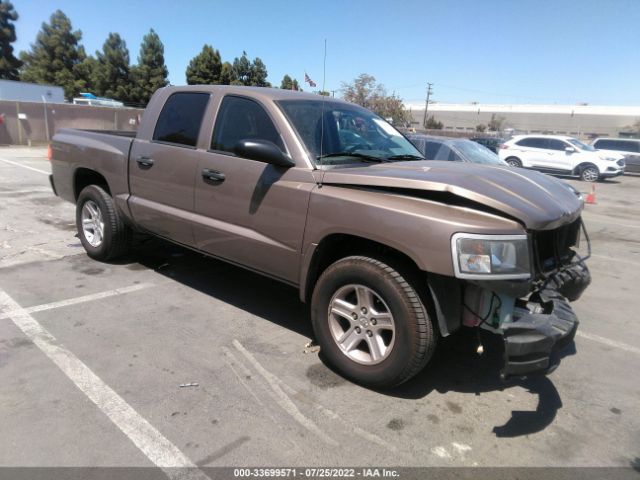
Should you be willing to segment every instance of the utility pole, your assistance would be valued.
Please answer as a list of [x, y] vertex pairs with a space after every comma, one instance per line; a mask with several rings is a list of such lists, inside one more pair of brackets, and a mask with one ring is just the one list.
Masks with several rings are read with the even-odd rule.
[[424, 128], [426, 128], [427, 118], [428, 107], [430, 95], [433, 93], [432, 90], [433, 83], [427, 83], [427, 92], [425, 105], [425, 109], [423, 123]]

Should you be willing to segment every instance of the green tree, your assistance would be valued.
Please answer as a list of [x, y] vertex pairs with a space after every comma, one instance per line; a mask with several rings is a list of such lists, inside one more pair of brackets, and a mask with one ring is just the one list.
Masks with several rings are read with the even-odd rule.
[[436, 121], [433, 115], [432, 115], [427, 118], [425, 125], [426, 130], [427, 129], [439, 129], [437, 130], [443, 129], [444, 126], [442, 122], [438, 121]]
[[491, 117], [490, 121], [488, 123], [488, 127], [489, 131], [501, 131], [503, 127], [504, 123], [506, 119], [504, 116], [497, 115], [494, 113]]
[[296, 79], [292, 79], [288, 74], [285, 74], [281, 82], [280, 88], [283, 89], [289, 90], [302, 91], [297, 80]]
[[[76, 80], [75, 84], [79, 92], [94, 92], [95, 88], [94, 84], [95, 76], [98, 66], [98, 62], [95, 57], [88, 55], [90, 56], [85, 56], [84, 60], [74, 66], [73, 71]], [[84, 48], [80, 47], [83, 57], [84, 55]]]
[[268, 72], [266, 66], [260, 58], [256, 57], [253, 61], [251, 65], [251, 81], [250, 85], [254, 86], [265, 87], [271, 87], [271, 83], [267, 81]]
[[29, 52], [21, 52], [20, 57], [23, 64], [20, 74], [22, 80], [35, 83], [59, 85], [63, 87], [66, 98], [73, 98], [81, 90], [86, 79], [79, 78], [77, 66], [85, 60], [86, 54], [80, 44], [82, 33], [78, 30], [74, 31], [70, 20], [62, 11], [58, 10], [51, 15], [49, 23], [44, 22]]
[[221, 79], [222, 67], [221, 56], [218, 50], [213, 48], [211, 45], [205, 44], [201, 52], [191, 60], [186, 70], [186, 75], [187, 83], [191, 85], [196, 84], [221, 84]]
[[164, 58], [164, 47], [157, 33], [152, 29], [143, 38], [138, 59], [138, 64], [131, 69], [131, 75], [133, 82], [130, 98], [136, 103], [147, 104], [155, 91], [160, 88], [165, 87], [168, 83], [167, 79], [168, 73]]
[[371, 110], [385, 119], [391, 118], [394, 124], [400, 125], [405, 124], [409, 121], [409, 113], [404, 107], [402, 100], [394, 94], [389, 95], [382, 84], [378, 84], [373, 76], [368, 74], [361, 74], [350, 83], [342, 83], [343, 91], [343, 98], [348, 101], [355, 103]]
[[483, 124], [478, 124], [477, 126], [476, 124], [475, 130], [476, 132], [481, 133], [485, 132], [487, 128], [487, 125]]
[[220, 76], [220, 84], [226, 85], [230, 85], [234, 83], [237, 79], [235, 72], [231, 63], [225, 61], [222, 65]]
[[348, 101], [362, 106], [366, 108], [373, 109], [375, 103], [377, 98], [384, 94], [384, 87], [376, 83], [375, 77], [371, 75], [362, 73], [350, 83], [342, 82], [343, 94], [343, 98]]
[[97, 60], [97, 66], [94, 77], [94, 87], [97, 93], [100, 95], [122, 101], [130, 101], [131, 89], [130, 60], [129, 52], [125, 42], [118, 33], [109, 33], [101, 51], [96, 52]]
[[233, 63], [233, 68], [235, 75], [235, 83], [231, 84], [243, 85], [247, 86], [252, 85], [252, 78], [253, 72], [252, 65], [247, 55], [246, 51], [242, 51], [244, 52], [240, 58], [236, 57]]
[[10, 1], [0, 1], [0, 79], [19, 80], [19, 69], [22, 64], [19, 59], [14, 56], [12, 43], [16, 41], [15, 27], [13, 23], [18, 19], [18, 15], [14, 7]]

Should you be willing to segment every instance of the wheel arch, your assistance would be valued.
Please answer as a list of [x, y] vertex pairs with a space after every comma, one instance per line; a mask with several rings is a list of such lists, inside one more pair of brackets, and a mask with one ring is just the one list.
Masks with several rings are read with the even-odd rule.
[[580, 175], [583, 170], [588, 167], [593, 167], [597, 169], [600, 175], [602, 173], [600, 169], [595, 163], [588, 161], [583, 161], [574, 168], [573, 173], [575, 175]]
[[75, 170], [73, 179], [74, 197], [77, 202], [77, 200], [81, 191], [89, 185], [96, 185], [100, 186], [111, 196], [111, 190], [105, 177], [100, 173], [95, 170], [87, 168], [81, 167]]
[[309, 303], [316, 284], [321, 274], [329, 265], [342, 258], [355, 255], [369, 256], [390, 264], [394, 269], [399, 269], [405, 274], [409, 276], [408, 280], [412, 283], [421, 296], [426, 307], [435, 320], [434, 325], [442, 336], [446, 336], [458, 329], [461, 324], [461, 315], [462, 290], [459, 280], [452, 277], [426, 272], [420, 268], [418, 262], [412, 258], [409, 254], [395, 248], [367, 238], [355, 235], [334, 233], [323, 238], [310, 253], [311, 258], [306, 262], [307, 268], [302, 272], [300, 286], [300, 298], [304, 303]]

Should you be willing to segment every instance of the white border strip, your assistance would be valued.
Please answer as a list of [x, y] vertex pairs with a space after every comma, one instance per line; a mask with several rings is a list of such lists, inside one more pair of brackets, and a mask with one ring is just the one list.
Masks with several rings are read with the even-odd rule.
[[113, 422], [153, 464], [161, 468], [170, 479], [209, 479], [201, 470], [172, 443], [145, 419], [140, 415], [122, 398], [71, 352], [62, 345], [28, 313], [4, 291], [0, 290], [0, 313], [11, 312], [11, 319], [38, 348]]
[[0, 161], [13, 165], [27, 169], [40, 173], [48, 175], [52, 172], [49, 172], [32, 167], [8, 160], [0, 158]]
[[55, 302], [48, 303], [26, 308], [22, 308], [18, 311], [9, 311], [0, 314], [0, 320], [11, 317], [15, 313], [25, 312], [29, 314], [78, 304], [110, 297], [142, 290], [154, 286], [152, 283], [141, 283], [130, 286], [77, 297]]

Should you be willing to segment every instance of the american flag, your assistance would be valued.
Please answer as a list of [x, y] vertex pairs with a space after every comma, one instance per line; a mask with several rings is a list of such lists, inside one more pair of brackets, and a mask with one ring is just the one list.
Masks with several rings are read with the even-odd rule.
[[305, 82], [306, 82], [312, 87], [316, 87], [316, 83], [310, 78], [306, 72], [305, 73]]

